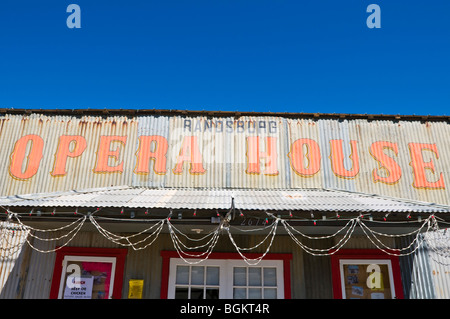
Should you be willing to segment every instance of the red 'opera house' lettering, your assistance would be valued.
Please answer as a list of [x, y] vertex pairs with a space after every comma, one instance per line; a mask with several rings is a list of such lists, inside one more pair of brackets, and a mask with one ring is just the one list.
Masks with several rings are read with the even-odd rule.
[[192, 174], [202, 174], [207, 173], [203, 166], [202, 157], [199, 148], [196, 136], [185, 136], [183, 142], [183, 143], [178, 156], [175, 168], [173, 170], [173, 174], [181, 174], [183, 171], [183, 166], [184, 162], [190, 163], [190, 167], [189, 172]]
[[277, 139], [274, 137], [266, 137], [265, 139], [266, 149], [265, 153], [260, 151], [260, 136], [252, 136], [247, 138], [247, 168], [246, 173], [251, 174], [260, 174], [260, 159], [264, 157], [265, 163], [265, 168], [264, 175], [278, 175], [278, 168], [277, 160], [278, 156], [277, 151]]
[[[379, 164], [379, 169], [374, 169], [372, 172], [374, 182], [382, 182], [388, 184], [392, 184], [396, 183], [400, 180], [401, 176], [401, 169], [397, 162], [391, 157], [384, 153], [384, 149], [390, 150], [394, 152], [397, 157], [398, 155], [398, 144], [384, 141], [373, 142], [370, 148], [370, 153]], [[386, 171], [386, 176], [380, 176], [379, 171], [382, 170]]]
[[352, 166], [349, 170], [344, 167], [344, 159], [343, 144], [343, 140], [330, 140], [330, 144], [331, 152], [330, 157], [332, 170], [335, 175], [339, 177], [346, 178], [355, 178], [359, 171], [359, 159], [357, 149], [357, 142], [353, 140], [350, 141], [351, 147], [351, 153], [349, 157], [352, 161]]
[[[309, 177], [314, 175], [319, 172], [320, 168], [321, 155], [318, 143], [311, 139], [303, 138], [297, 140], [292, 144], [291, 149], [288, 155], [290, 159], [291, 166], [295, 173], [303, 177]], [[303, 165], [305, 158], [307, 161], [307, 165]], [[303, 152], [304, 146], [306, 147], [306, 152]]]
[[[85, 138], [79, 135], [75, 136], [69, 136], [65, 135], [60, 137], [57, 152], [55, 158], [54, 167], [51, 173], [52, 176], [63, 176], [67, 174], [66, 169], [66, 164], [68, 157], [74, 158], [79, 156], [83, 153], [86, 148], [87, 143]], [[74, 146], [72, 151], [69, 150], [72, 143]]]
[[413, 186], [417, 188], [445, 188], [443, 177], [443, 173], [440, 173], [438, 179], [433, 182], [427, 180], [426, 173], [426, 169], [430, 170], [435, 175], [435, 168], [434, 163], [431, 158], [429, 162], [425, 162], [423, 156], [423, 151], [429, 151], [433, 153], [436, 157], [436, 159], [439, 159], [439, 156], [436, 144], [412, 143], [408, 144], [411, 156], [411, 165], [413, 169], [414, 177], [414, 181]]
[[[154, 172], [157, 174], [165, 174], [167, 171], [166, 167], [167, 157], [168, 144], [167, 139], [162, 136], [156, 135], [150, 136], [139, 136], [139, 147], [137, 153], [137, 160], [136, 164], [135, 173], [140, 174], [150, 174], [150, 160], [154, 160]], [[154, 146], [154, 151], [151, 151], [152, 143]]]
[[123, 172], [123, 160], [119, 163], [113, 166], [110, 166], [109, 163], [110, 158], [114, 159], [117, 163], [119, 161], [120, 147], [117, 145], [115, 150], [111, 150], [111, 144], [114, 142], [118, 142], [125, 146], [127, 138], [126, 136], [101, 136], [97, 156], [97, 162], [93, 172], [98, 173], [119, 172]]
[[[13, 151], [11, 155], [10, 173], [13, 177], [18, 179], [25, 180], [30, 178], [34, 176], [37, 172], [39, 168], [40, 162], [43, 156], [43, 152], [44, 142], [40, 136], [36, 135], [26, 135], [19, 139], [16, 143]], [[26, 155], [27, 148], [30, 143], [30, 151]], [[22, 168], [25, 163], [25, 169]]]
[[[443, 173], [436, 171], [435, 162], [439, 160], [439, 153], [436, 144], [416, 143], [410, 142], [408, 146], [413, 179], [413, 187], [420, 189], [445, 189]], [[274, 137], [248, 136], [246, 140], [246, 168], [242, 173], [258, 175], [276, 176], [280, 174], [278, 165], [282, 154], [278, 154], [278, 139]], [[25, 181], [36, 175], [43, 157], [45, 142], [39, 135], [29, 134], [17, 140], [10, 156], [9, 174], [15, 179]], [[148, 175], [152, 165], [154, 174], [167, 175], [169, 144], [166, 137], [158, 135], [142, 136], [138, 137], [139, 145], [135, 153], [136, 159], [134, 173]], [[396, 184], [402, 178], [402, 169], [398, 162], [399, 157], [399, 144], [387, 141], [377, 141], [370, 144], [369, 151], [376, 167], [370, 167], [373, 182], [380, 182], [390, 185]], [[315, 140], [307, 138], [299, 138], [292, 143], [287, 157], [292, 170], [300, 177], [311, 177], [320, 172], [323, 159], [319, 145]], [[124, 162], [131, 160], [124, 156], [127, 145], [127, 136], [103, 136], [99, 137], [96, 160], [91, 171], [95, 173], [121, 173], [124, 169]], [[344, 151], [344, 139], [329, 140], [330, 149], [329, 160], [333, 174], [338, 178], [355, 179], [360, 171], [360, 165], [358, 144], [356, 140], [349, 140], [350, 151]], [[67, 163], [83, 156], [89, 145], [82, 135], [61, 135], [59, 139], [54, 156], [53, 169], [49, 172], [52, 177], [63, 177], [67, 175]], [[171, 150], [178, 153], [172, 171], [176, 175], [183, 174], [185, 164], [189, 165], [189, 174], [206, 174], [207, 170], [203, 162], [202, 153], [197, 136], [184, 136], [179, 149]]]

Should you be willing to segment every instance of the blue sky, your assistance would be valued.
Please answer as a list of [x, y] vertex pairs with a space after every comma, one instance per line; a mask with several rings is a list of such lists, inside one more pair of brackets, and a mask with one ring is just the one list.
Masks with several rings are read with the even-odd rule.
[[[0, 7], [0, 108], [66, 108], [117, 108], [294, 112], [450, 115], [450, 1], [362, 0], [162, 0], [130, 1], [76, 0], [32, 1], [2, 0]], [[81, 29], [68, 29], [66, 7], [73, 2], [81, 7]], [[373, 2], [381, 7], [381, 29], [368, 29], [366, 7]]]

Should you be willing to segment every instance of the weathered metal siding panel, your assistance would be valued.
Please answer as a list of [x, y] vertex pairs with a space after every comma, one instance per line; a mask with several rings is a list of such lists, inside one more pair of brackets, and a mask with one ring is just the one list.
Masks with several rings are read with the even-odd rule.
[[[333, 188], [405, 198], [413, 199], [430, 202], [448, 203], [448, 189], [420, 189], [413, 186], [414, 180], [408, 143], [423, 143], [436, 144], [439, 154], [439, 158], [435, 157], [432, 152], [424, 151], [424, 161], [432, 160], [435, 166], [435, 175], [431, 170], [427, 170], [427, 180], [432, 181], [437, 181], [439, 172], [448, 177], [449, 165], [449, 143], [444, 139], [449, 130], [447, 123], [427, 123], [400, 121], [399, 122], [387, 121], [347, 120], [338, 121], [334, 120], [318, 120], [321, 134], [320, 144], [322, 153], [323, 187], [328, 188]], [[401, 177], [398, 182], [390, 184], [375, 182], [372, 175], [375, 169], [381, 176], [387, 176], [387, 172], [382, 169], [370, 150], [371, 144], [378, 141], [397, 143], [398, 149], [397, 156], [392, 150], [384, 149], [384, 153], [394, 159], [399, 164]], [[330, 168], [330, 143], [331, 139], [342, 139], [346, 169], [352, 169], [352, 164], [349, 157], [352, 152], [349, 148], [351, 139], [357, 141], [360, 171], [356, 177], [347, 179], [337, 177]], [[391, 174], [396, 174], [395, 170]]]
[[[399, 124], [391, 121], [376, 121], [368, 122], [364, 120], [355, 121], [357, 135], [353, 137], [358, 141], [358, 148], [361, 168], [359, 178], [355, 180], [356, 188], [360, 191], [376, 194], [379, 193], [394, 197], [409, 197], [401, 195], [411, 188], [412, 181], [408, 159], [409, 159], [407, 145], [404, 144], [404, 137], [400, 128]], [[384, 149], [384, 153], [395, 160], [403, 171], [398, 172], [394, 170], [390, 175], [401, 174], [400, 182], [388, 184], [381, 182], [374, 182], [373, 174], [373, 170], [377, 171], [380, 176], [387, 177], [389, 173], [385, 169], [381, 169], [370, 150], [371, 144], [378, 141], [384, 141], [397, 143], [399, 148], [397, 156], [394, 151], [388, 149]]]
[[[148, 117], [140, 117], [137, 119], [138, 123], [137, 132], [137, 141], [136, 152], [140, 151], [142, 146], [139, 140], [140, 136], [150, 136], [154, 135], [161, 136], [169, 140], [170, 129], [169, 122], [170, 118], [166, 116], [150, 116]], [[132, 179], [132, 184], [137, 186], [160, 187], [165, 187], [167, 182], [167, 174], [158, 174], [154, 173], [150, 174], [136, 173], [135, 169]], [[164, 157], [165, 153], [163, 147], [158, 147], [154, 144], [151, 151], [157, 153], [159, 157]], [[154, 172], [155, 161], [151, 161], [149, 171]], [[135, 160], [135, 166], [136, 164], [136, 158]]]
[[[304, 294], [297, 298], [316, 299], [332, 299], [333, 297], [332, 279], [331, 270], [331, 260], [329, 256], [314, 256], [302, 250], [303, 258], [303, 264], [299, 265], [304, 273], [305, 289]], [[331, 239], [320, 240], [306, 239], [299, 239], [307, 246], [316, 249], [326, 249], [334, 245]], [[300, 247], [296, 246], [296, 249], [301, 249]]]
[[122, 298], [128, 298], [129, 280], [134, 279], [144, 279], [143, 299], [159, 299], [161, 292], [162, 257], [159, 253], [163, 250], [173, 250], [173, 245], [169, 235], [167, 234], [160, 234], [158, 239], [150, 246], [142, 250], [129, 250], [127, 255], [122, 294]]
[[[25, 287], [23, 295], [20, 299], [47, 299], [49, 298], [52, 279], [56, 254], [50, 251], [55, 249], [56, 245], [61, 245], [62, 242], [33, 240], [33, 238], [29, 238], [30, 243], [33, 245], [33, 248], [28, 247], [31, 251], [30, 261], [27, 266], [27, 272], [22, 275], [25, 276], [21, 279], [25, 281]], [[62, 233], [58, 233], [56, 234], [39, 234], [39, 237], [47, 239], [58, 237], [62, 235]], [[48, 253], [40, 252], [42, 251], [48, 251]]]
[[343, 141], [342, 145], [344, 157], [344, 167], [350, 171], [352, 168], [352, 163], [349, 157], [351, 154], [350, 141], [356, 139], [351, 129], [353, 125], [347, 120], [340, 121], [330, 120], [319, 120], [318, 122], [320, 130], [320, 138], [319, 142], [322, 155], [321, 169], [323, 170], [321, 175], [323, 179], [322, 188], [343, 189], [351, 191], [355, 191], [355, 179], [347, 178], [340, 178], [336, 176], [331, 167], [330, 158], [331, 153], [330, 140], [337, 139], [337, 140], [342, 139]]
[[22, 274], [26, 271], [22, 265], [28, 263], [28, 259], [29, 251], [25, 242], [27, 234], [27, 232], [22, 230], [16, 229], [12, 224], [8, 225], [4, 222], [0, 222], [0, 227], [0, 299], [8, 298], [8, 296], [20, 297], [23, 290], [24, 284], [22, 280]]
[[[0, 175], [0, 194], [16, 194], [49, 192], [63, 190], [130, 184], [132, 175], [134, 162], [128, 160], [134, 156], [136, 142], [137, 122], [133, 119], [122, 117], [88, 117], [46, 116], [38, 114], [32, 114], [23, 116], [11, 115], [5, 115], [0, 135], [0, 144], [2, 148], [0, 155], [0, 162], [4, 163]], [[9, 168], [14, 147], [17, 141], [22, 137], [30, 134], [38, 135], [44, 140], [43, 156], [39, 163], [39, 169], [35, 175], [27, 179], [16, 178], [10, 174]], [[110, 135], [127, 136], [126, 146], [120, 149], [119, 162], [123, 160], [124, 164], [123, 172], [105, 173], [93, 173], [97, 158], [97, 154], [101, 135]], [[52, 176], [51, 173], [54, 168], [55, 155], [59, 144], [59, 138], [63, 135], [82, 135], [86, 140], [86, 148], [80, 156], [69, 158], [66, 163], [67, 174], [63, 176]], [[111, 165], [117, 165], [117, 161], [115, 162], [110, 159]], [[121, 147], [113, 143], [112, 148]], [[24, 166], [28, 162], [24, 160]]]
[[450, 255], [449, 248], [450, 236], [447, 229], [443, 229], [435, 232], [429, 232], [423, 235], [425, 239], [424, 249], [428, 258], [429, 264], [429, 268], [427, 274], [430, 276], [433, 283], [435, 299], [450, 299]]
[[[419, 247], [415, 246], [411, 249], [417, 249], [414, 253], [400, 257], [399, 258], [401, 269], [401, 275], [405, 299], [435, 299], [436, 297], [433, 279], [431, 275], [430, 260], [427, 252], [426, 243], [422, 243]], [[399, 247], [407, 247], [414, 238], [412, 237], [402, 237], [398, 239]], [[405, 251], [406, 254], [409, 251]]]
[[[449, 180], [450, 168], [450, 146], [446, 138], [450, 132], [449, 126], [446, 122], [372, 121], [365, 119], [299, 119], [268, 116], [222, 117], [196, 116], [144, 116], [134, 117], [112, 116], [51, 116], [39, 114], [19, 115], [6, 114], [0, 120], [0, 144], [3, 150], [0, 154], [0, 162], [5, 163], [0, 172], [0, 195], [6, 195], [125, 185], [156, 187], [233, 188], [328, 188], [377, 194], [445, 204], [450, 204]], [[27, 179], [15, 178], [10, 172], [11, 157], [16, 141], [27, 134], [38, 134], [44, 141], [43, 156], [36, 174]], [[321, 158], [319, 171], [309, 176], [301, 175], [294, 168], [291, 159], [293, 142], [302, 138], [312, 140], [318, 144]], [[63, 176], [52, 176], [59, 138], [63, 135], [80, 135], [87, 139], [87, 147], [80, 156], [69, 157], [66, 164], [67, 174]], [[444, 189], [415, 187], [409, 143], [423, 143], [436, 145], [438, 154], [426, 147], [422, 152], [423, 162], [431, 168], [424, 167], [427, 181], [436, 183], [441, 177], [446, 184]], [[142, 149], [138, 138], [151, 135], [162, 136], [167, 142], [167, 150], [156, 147], [158, 157], [167, 161], [163, 172], [155, 172], [155, 159], [146, 155], [142, 158], [148, 162], [148, 172], [136, 172], [137, 159]], [[98, 157], [99, 140], [102, 135], [126, 136], [126, 145], [115, 142], [111, 144], [112, 151], [119, 149], [118, 159], [112, 154], [109, 158], [109, 165], [114, 166], [123, 161], [123, 172], [93, 173]], [[382, 152], [397, 163], [400, 171], [391, 171], [391, 175], [399, 174], [400, 178], [389, 184], [374, 180], [373, 172], [387, 178], [389, 174], [371, 152], [372, 143], [380, 141], [394, 143], [398, 148], [398, 154], [385, 147]], [[331, 168], [331, 140], [342, 140], [343, 167], [350, 172], [353, 168], [352, 158], [358, 158], [359, 170], [355, 177], [341, 177]], [[188, 156], [195, 146], [184, 144], [190, 135], [195, 137], [200, 155], [199, 166], [205, 171], [193, 172], [189, 156], [185, 160], [179, 172], [174, 172], [184, 145]], [[253, 137], [257, 137], [253, 142], [259, 141], [259, 153], [260, 172], [248, 172], [249, 139]], [[268, 150], [268, 137], [275, 141], [277, 173], [267, 173], [269, 163], [265, 154]], [[308, 168], [311, 153], [304, 145], [302, 157], [303, 168]], [[352, 155], [351, 141], [356, 141], [356, 149]], [[149, 152], [155, 151], [155, 144], [151, 144]]]
[[435, 289], [435, 295], [437, 299], [450, 299], [450, 273], [449, 258], [443, 258], [437, 254], [432, 255], [430, 264], [432, 277]]
[[[322, 178], [323, 163], [319, 172], [311, 176], [300, 175], [296, 170], [293, 169], [291, 161], [294, 142], [300, 139], [310, 139], [317, 142], [322, 149], [320, 131], [320, 126], [318, 122], [313, 120], [299, 119], [287, 119], [286, 121], [289, 129], [286, 133], [287, 134], [286, 139], [288, 139], [287, 152], [283, 153], [287, 161], [286, 168], [290, 173], [290, 178], [289, 183], [286, 184], [286, 188], [322, 188], [323, 183]], [[311, 156], [311, 150], [307, 150], [305, 145], [303, 149], [305, 156], [302, 161], [303, 167], [309, 167], [311, 164], [306, 156]], [[324, 161], [324, 154], [321, 154], [321, 163]]]

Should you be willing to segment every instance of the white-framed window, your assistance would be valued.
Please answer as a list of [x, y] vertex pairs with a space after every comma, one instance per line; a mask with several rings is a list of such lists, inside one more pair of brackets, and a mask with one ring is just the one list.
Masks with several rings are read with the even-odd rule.
[[284, 299], [284, 291], [283, 260], [263, 260], [255, 266], [249, 265], [243, 260], [233, 259], [210, 259], [194, 264], [186, 263], [182, 258], [171, 258], [169, 268], [168, 293], [167, 297], [170, 299]]
[[116, 257], [82, 256], [77, 256], [65, 255], [62, 262], [62, 268], [60, 284], [58, 294], [58, 299], [111, 299], [113, 294], [116, 265]]

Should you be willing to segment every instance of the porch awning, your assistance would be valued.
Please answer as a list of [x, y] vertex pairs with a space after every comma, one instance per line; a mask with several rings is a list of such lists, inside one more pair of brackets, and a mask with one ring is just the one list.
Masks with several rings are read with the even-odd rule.
[[274, 210], [348, 212], [383, 212], [387, 213], [396, 212], [436, 213], [441, 212], [450, 212], [450, 206], [375, 195], [328, 189], [225, 189], [187, 189], [163, 188], [159, 189], [127, 186], [112, 187], [49, 193], [18, 195], [0, 197], [0, 207], [45, 207], [114, 208], [138, 208], [187, 209], [230, 209], [233, 203], [236, 209], [247, 210]]

